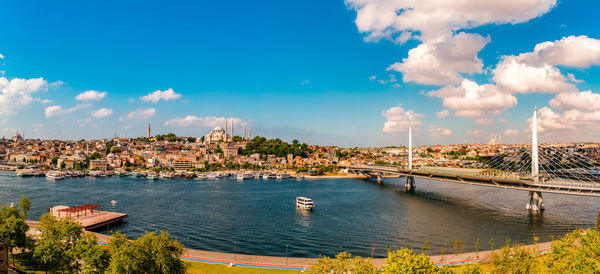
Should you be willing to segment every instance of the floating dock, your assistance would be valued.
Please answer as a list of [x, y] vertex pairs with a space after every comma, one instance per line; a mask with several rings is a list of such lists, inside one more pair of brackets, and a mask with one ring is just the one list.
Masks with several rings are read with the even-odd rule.
[[100, 210], [101, 206], [97, 205], [87, 204], [71, 207], [60, 205], [50, 207], [49, 211], [54, 217], [61, 218], [68, 217], [80, 223], [85, 230], [92, 230], [108, 226], [114, 223], [120, 222], [124, 219], [128, 217], [128, 214], [115, 212], [103, 211]]

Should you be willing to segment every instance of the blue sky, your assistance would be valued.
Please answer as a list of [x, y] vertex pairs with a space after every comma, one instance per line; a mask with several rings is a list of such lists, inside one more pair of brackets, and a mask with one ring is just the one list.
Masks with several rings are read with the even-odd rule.
[[[6, 1], [2, 3], [3, 14], [0, 18], [0, 76], [9, 82], [15, 79], [31, 80], [42, 77], [45, 82], [25, 88], [15, 82], [0, 84], [0, 108], [0, 131], [8, 137], [23, 129], [27, 137], [73, 139], [105, 138], [114, 135], [133, 137], [145, 135], [146, 123], [151, 122], [154, 134], [173, 132], [179, 135], [201, 136], [228, 117], [237, 121], [236, 133], [241, 134], [242, 123], [253, 129], [251, 134], [346, 146], [380, 146], [406, 143], [407, 125], [414, 127], [417, 144], [487, 142], [492, 135], [501, 135], [509, 142], [526, 142], [529, 117], [534, 106], [547, 108], [543, 125], [550, 139], [562, 137], [573, 120], [585, 120], [591, 132], [600, 122], [595, 115], [600, 108], [597, 93], [600, 89], [600, 62], [593, 54], [576, 65], [537, 57], [536, 61], [518, 61], [538, 68], [547, 65], [557, 69], [563, 77], [562, 88], [548, 87], [506, 91], [509, 84], [502, 85], [494, 79], [494, 69], [500, 66], [502, 56], [514, 56], [533, 51], [538, 43], [585, 35], [582, 47], [595, 49], [596, 38], [600, 38], [597, 15], [599, 2], [587, 1], [526, 0], [532, 4], [524, 8], [507, 7], [508, 12], [499, 12], [499, 6], [481, 7], [480, 15], [488, 9], [499, 14], [491, 18], [473, 17], [478, 24], [466, 26], [457, 19], [437, 24], [407, 25], [403, 23], [388, 24], [379, 22], [386, 8], [386, 0], [361, 2], [360, 1], [229, 1], [183, 2], [167, 1], [103, 1], [99, 2], [67, 1]], [[422, 63], [396, 70], [391, 65], [409, 56], [409, 50], [425, 45], [439, 49], [433, 56], [450, 64], [445, 53], [468, 48], [479, 43], [482, 47], [464, 55], [468, 60], [451, 59], [460, 79], [430, 82], [414, 79], [431, 72]], [[477, 98], [499, 96], [506, 104], [494, 105], [486, 115], [469, 112], [453, 103], [463, 78], [481, 85], [491, 84], [495, 90], [482, 92]], [[559, 103], [572, 97], [589, 105], [579, 108]], [[597, 134], [583, 133], [574, 140], [599, 141]], [[90, 90], [97, 91], [85, 100], [77, 100], [76, 96]], [[157, 102], [140, 99], [156, 91]], [[414, 36], [404, 42], [397, 39], [404, 32]], [[417, 15], [429, 20], [436, 19], [427, 11]], [[457, 42], [445, 51], [443, 42]], [[564, 96], [549, 105], [552, 99], [565, 92]], [[468, 35], [462, 40], [457, 38], [462, 31]], [[374, 8], [376, 16], [369, 16], [369, 8]], [[443, 8], [463, 10], [457, 5]], [[427, 8], [409, 7], [416, 12]], [[172, 88], [172, 96], [162, 92]], [[357, 14], [367, 18], [359, 22]], [[579, 94], [590, 89], [592, 94]], [[445, 109], [447, 114], [435, 115]], [[477, 57], [482, 68], [477, 68]], [[413, 80], [405, 78], [412, 73]]]

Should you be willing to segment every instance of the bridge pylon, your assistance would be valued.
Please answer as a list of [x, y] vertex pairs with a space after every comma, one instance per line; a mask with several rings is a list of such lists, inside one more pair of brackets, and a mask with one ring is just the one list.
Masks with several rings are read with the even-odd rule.
[[[539, 156], [538, 149], [537, 126], [537, 106], [533, 113], [532, 123], [531, 156], [532, 160], [531, 171], [531, 176], [534, 184], [539, 184]], [[538, 191], [529, 191], [529, 198], [526, 207], [527, 210], [536, 211], [540, 211], [544, 210], [543, 200], [542, 197], [542, 193]]]
[[[412, 170], [413, 165], [412, 154], [412, 129], [413, 128], [409, 127], [409, 135], [408, 156], [408, 170]], [[414, 191], [415, 187], [415, 181], [414, 176], [407, 176], [406, 179], [405, 187], [408, 192], [410, 192]]]

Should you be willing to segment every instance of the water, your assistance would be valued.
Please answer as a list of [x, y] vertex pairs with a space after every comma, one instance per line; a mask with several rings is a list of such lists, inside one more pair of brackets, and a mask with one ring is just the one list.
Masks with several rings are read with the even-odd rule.
[[[497, 246], [502, 245], [508, 237], [514, 242], [532, 243], [534, 235], [545, 241], [580, 227], [590, 227], [595, 224], [597, 212], [600, 208], [600, 198], [544, 194], [545, 212], [541, 214], [530, 214], [525, 208], [528, 192], [449, 183], [420, 179], [416, 179], [416, 191], [412, 194], [404, 192], [402, 179], [386, 179], [384, 185], [357, 179], [297, 180], [249, 180], [242, 182], [230, 179], [215, 181], [203, 181], [182, 179], [149, 181], [135, 178], [76, 178], [54, 182], [41, 178], [18, 178], [11, 172], [0, 172], [0, 204], [17, 203], [22, 195], [27, 195], [32, 202], [29, 219], [37, 219], [53, 205], [99, 204], [105, 210], [129, 213], [130, 217], [125, 223], [107, 229], [121, 231], [135, 238], [145, 231], [167, 230], [188, 247], [205, 250], [228, 252], [276, 256], [285, 256], [287, 243], [289, 256], [315, 257], [320, 254], [332, 256], [342, 250], [358, 255], [380, 257], [386, 255], [386, 246], [396, 248], [405, 246], [417, 250], [422, 249], [425, 240], [431, 243], [429, 254], [454, 253], [454, 241], [459, 238], [465, 243], [465, 251], [474, 250], [476, 238], [480, 238], [480, 250], [489, 249], [489, 242], [492, 238]], [[307, 196], [314, 200], [317, 208], [311, 214], [295, 210], [295, 196]], [[110, 203], [111, 199], [118, 202], [114, 208]]]

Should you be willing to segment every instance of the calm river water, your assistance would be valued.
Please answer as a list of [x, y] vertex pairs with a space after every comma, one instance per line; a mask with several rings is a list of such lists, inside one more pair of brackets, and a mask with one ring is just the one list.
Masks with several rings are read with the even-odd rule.
[[[182, 179], [150, 181], [133, 178], [76, 178], [54, 182], [41, 178], [16, 178], [13, 172], [0, 172], [0, 204], [17, 203], [22, 195], [27, 195], [32, 201], [30, 219], [37, 219], [53, 205], [99, 204], [105, 210], [129, 213], [130, 217], [125, 223], [107, 229], [123, 231], [134, 238], [145, 231], [167, 230], [188, 247], [197, 249], [228, 252], [277, 256], [284, 256], [288, 245], [288, 256], [315, 257], [320, 254], [333, 255], [342, 250], [363, 256], [386, 256], [386, 246], [411, 248], [420, 251], [425, 241], [431, 242], [430, 253], [454, 253], [453, 246], [456, 239], [464, 241], [466, 251], [475, 249], [475, 240], [480, 237], [480, 250], [489, 249], [490, 238], [499, 246], [508, 239], [531, 244], [535, 235], [543, 241], [577, 228], [594, 226], [600, 205], [600, 198], [544, 194], [546, 211], [541, 214], [530, 214], [525, 209], [528, 193], [521, 191], [472, 186], [417, 179], [415, 193], [406, 193], [403, 188], [403, 179], [386, 179], [384, 186], [370, 181], [357, 179], [297, 180], [249, 180], [242, 182], [231, 179], [204, 181]], [[315, 211], [307, 214], [295, 210], [295, 196], [306, 196], [312, 198], [316, 205]], [[114, 208], [110, 203], [111, 199], [118, 202]]]

